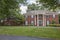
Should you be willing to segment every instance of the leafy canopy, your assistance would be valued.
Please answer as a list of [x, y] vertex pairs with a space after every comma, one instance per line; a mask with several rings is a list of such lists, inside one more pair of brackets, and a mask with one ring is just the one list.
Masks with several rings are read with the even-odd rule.
[[15, 14], [19, 12], [19, 4], [22, 3], [23, 3], [27, 0], [0, 0], [0, 18], [10, 17], [12, 15], [17, 15]]
[[[22, 15], [18, 12], [20, 12], [20, 7], [19, 9], [20, 5], [18, 5], [26, 2], [26, 0], [0, 0], [0, 23], [2, 19], [3, 21], [6, 17], [7, 19], [7, 20], [12, 17], [12, 18], [16, 18], [15, 21], [19, 21], [21, 23], [23, 23], [24, 19], [23, 15]], [[17, 20], [17, 19], [18, 19], [19, 20]]]
[[40, 3], [45, 7], [51, 9], [53, 9], [53, 12], [56, 8], [60, 8], [60, 0], [39, 0]]
[[39, 10], [39, 7], [41, 7], [36, 4], [31, 4], [29, 5], [28, 6], [28, 10]]

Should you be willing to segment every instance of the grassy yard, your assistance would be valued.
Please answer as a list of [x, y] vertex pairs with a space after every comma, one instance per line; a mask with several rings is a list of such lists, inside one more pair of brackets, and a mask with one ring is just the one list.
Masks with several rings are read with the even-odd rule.
[[39, 37], [52, 38], [60, 38], [60, 28], [55, 28], [43, 27], [21, 27], [23, 26], [19, 27], [17, 26], [13, 27], [15, 26], [9, 27], [5, 27], [1, 26], [0, 29], [0, 35], [11, 35], [24, 36], [30, 36]]

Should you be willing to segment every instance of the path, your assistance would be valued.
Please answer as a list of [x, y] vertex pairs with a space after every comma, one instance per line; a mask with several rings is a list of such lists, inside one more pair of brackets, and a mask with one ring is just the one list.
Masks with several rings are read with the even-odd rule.
[[20, 36], [12, 36], [0, 35], [0, 40], [52, 40], [54, 39], [46, 38], [40, 38], [32, 37]]

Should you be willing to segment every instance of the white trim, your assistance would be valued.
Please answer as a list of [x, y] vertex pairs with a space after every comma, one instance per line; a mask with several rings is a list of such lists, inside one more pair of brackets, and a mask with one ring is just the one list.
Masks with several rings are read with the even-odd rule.
[[31, 24], [34, 24], [34, 21], [31, 21]]
[[31, 19], [32, 18], [35, 16], [31, 15]]
[[49, 25], [49, 19], [47, 22], [47, 25]]
[[1, 24], [3, 21], [4, 20], [1, 20]]
[[28, 21], [25, 21], [25, 25], [28, 25]]
[[55, 18], [55, 14], [53, 14], [53, 18]]

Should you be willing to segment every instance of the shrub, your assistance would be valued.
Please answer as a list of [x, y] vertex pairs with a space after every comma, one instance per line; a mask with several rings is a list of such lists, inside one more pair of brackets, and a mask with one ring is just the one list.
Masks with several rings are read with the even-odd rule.
[[56, 27], [60, 27], [60, 24], [50, 24], [47, 26]]
[[55, 20], [52, 20], [52, 24], [56, 24]]

